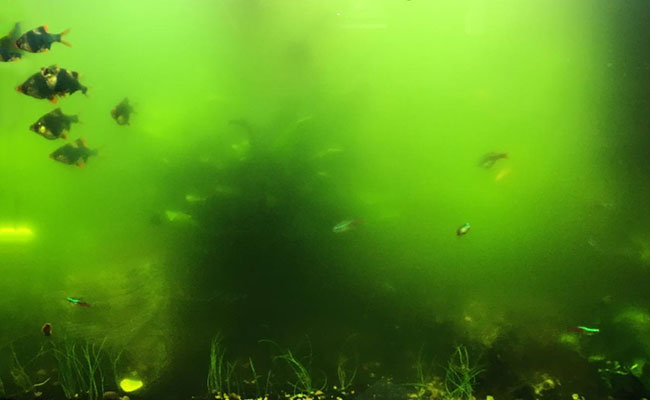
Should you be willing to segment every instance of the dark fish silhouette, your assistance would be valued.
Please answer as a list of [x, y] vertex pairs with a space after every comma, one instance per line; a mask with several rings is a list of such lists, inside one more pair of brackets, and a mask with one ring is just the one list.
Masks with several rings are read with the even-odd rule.
[[85, 95], [87, 91], [87, 87], [83, 86], [79, 81], [79, 73], [74, 71], [59, 67], [56, 65], [51, 65], [53, 66], [41, 69], [41, 73], [46, 79], [47, 84], [50, 89], [54, 91], [57, 96], [64, 96], [67, 94], [72, 94], [77, 91], [81, 91]]
[[46, 68], [41, 68], [41, 71], [31, 76], [23, 83], [16, 88], [16, 90], [29, 96], [40, 99], [48, 99], [53, 103], [57, 103], [57, 96], [62, 97], [80, 91], [85, 94], [88, 89], [79, 82], [79, 73], [74, 71], [59, 67], [56, 64]]
[[69, 32], [69, 28], [58, 34], [50, 34], [47, 25], [43, 25], [27, 32], [18, 38], [15, 42], [15, 47], [25, 51], [34, 53], [39, 52], [45, 52], [50, 50], [52, 43], [59, 42], [69, 47], [71, 45], [66, 41], [62, 40], [61, 37]]
[[[76, 139], [73, 143], [68, 143], [60, 147], [49, 155], [50, 157], [56, 161], [71, 165], [76, 165], [81, 168], [83, 168], [89, 157], [97, 154], [97, 150], [88, 148], [87, 144], [84, 138]], [[72, 301], [69, 298], [68, 301]]]
[[7, 62], [19, 60], [22, 56], [21, 52], [14, 46], [15, 42], [20, 35], [20, 27], [19, 23], [16, 23], [13, 29], [5, 36], [0, 39], [0, 62]]
[[59, 138], [67, 139], [67, 134], [71, 128], [71, 124], [79, 122], [77, 115], [64, 115], [60, 108], [58, 108], [38, 118], [40, 119], [30, 127], [30, 130], [48, 139], [53, 140]]
[[483, 168], [488, 169], [492, 167], [496, 161], [500, 159], [504, 159], [508, 158], [508, 157], [507, 153], [503, 153], [489, 152], [482, 157], [479, 162], [479, 166]]
[[49, 87], [45, 76], [40, 72], [31, 76], [24, 82], [16, 88], [17, 91], [32, 97], [39, 99], [47, 99], [56, 104], [56, 93]]
[[120, 103], [111, 110], [111, 115], [114, 120], [120, 125], [130, 125], [130, 116], [133, 111], [133, 107], [129, 103], [128, 98], [124, 98]]

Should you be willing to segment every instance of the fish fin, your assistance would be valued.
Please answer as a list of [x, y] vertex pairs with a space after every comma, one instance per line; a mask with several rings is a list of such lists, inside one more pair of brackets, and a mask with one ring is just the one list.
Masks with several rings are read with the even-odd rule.
[[44, 26], [40, 27], [45, 33], [49, 33], [49, 29], [48, 25], [42, 25]]
[[78, 116], [79, 115], [73, 115], [69, 116], [69, 119], [71, 123], [78, 123], [80, 122]]
[[55, 96], [51, 97], [48, 99], [52, 104], [56, 104], [58, 100], [59, 99]]
[[87, 142], [85, 138], [83, 137], [80, 138], [76, 140], [77, 144], [81, 145], [82, 147], [86, 147], [87, 149]]
[[82, 161], [78, 161], [76, 164], [79, 168], [83, 168], [85, 167], [85, 163]]
[[61, 39], [62, 36], [67, 35], [70, 31], [70, 27], [59, 34], [58, 35], [58, 41], [64, 45], [68, 47], [72, 47], [71, 45], [68, 41], [64, 40]]
[[7, 36], [10, 40], [14, 42], [21, 36], [21, 31], [20, 24], [21, 23], [17, 22], [12, 29], [8, 34]]
[[23, 93], [22, 85], [21, 85], [17, 87], [16, 86], [16, 91], [21, 92], [19, 93]]
[[66, 140], [68, 139], [68, 135], [64, 133], [62, 134], [61, 135], [61, 139], [62, 137], [65, 141]]

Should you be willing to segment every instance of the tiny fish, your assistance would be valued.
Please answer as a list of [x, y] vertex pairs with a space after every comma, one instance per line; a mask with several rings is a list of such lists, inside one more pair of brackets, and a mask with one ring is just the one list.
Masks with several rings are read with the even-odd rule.
[[340, 222], [333, 227], [332, 230], [335, 233], [340, 233], [345, 232], [351, 230], [357, 226], [363, 224], [363, 220], [359, 219], [355, 219], [353, 220], [345, 220]]
[[471, 227], [470, 223], [468, 222], [466, 222], [466, 223], [459, 227], [456, 232], [458, 236], [461, 236], [466, 234], [470, 231]]
[[71, 303], [82, 307], [91, 307], [91, 305], [89, 303], [85, 302], [78, 298], [68, 297], [67, 296], [66, 300]]
[[567, 328], [567, 330], [589, 336], [596, 335], [594, 334], [600, 333], [600, 330], [596, 328], [591, 328], [584, 326], [572, 326]]
[[27, 32], [18, 38], [15, 43], [15, 47], [25, 51], [34, 53], [39, 52], [45, 52], [50, 50], [52, 43], [59, 42], [69, 47], [70, 47], [70, 43], [61, 39], [62, 36], [69, 33], [69, 28], [58, 34], [50, 34], [47, 25], [43, 25]]
[[479, 162], [479, 166], [483, 168], [488, 169], [492, 167], [498, 159], [507, 159], [508, 157], [507, 153], [503, 153], [489, 152], [482, 157]]
[[52, 330], [52, 325], [49, 323], [45, 323], [42, 327], [41, 329], [44, 335], [47, 336], [51, 336]]

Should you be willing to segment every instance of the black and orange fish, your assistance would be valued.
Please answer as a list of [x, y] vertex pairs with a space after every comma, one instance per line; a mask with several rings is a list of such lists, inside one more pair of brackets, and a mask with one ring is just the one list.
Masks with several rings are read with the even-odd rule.
[[45, 52], [50, 50], [52, 43], [59, 42], [69, 47], [72, 45], [66, 41], [62, 40], [62, 36], [66, 35], [69, 31], [69, 28], [58, 34], [53, 34], [49, 33], [48, 25], [43, 25], [27, 32], [18, 38], [15, 42], [15, 47], [25, 51], [34, 53], [39, 52]]
[[39, 99], [47, 99], [56, 104], [56, 94], [49, 86], [45, 77], [41, 72], [31, 75], [25, 82], [24, 82], [16, 88], [17, 91], [26, 95]]
[[[68, 143], [60, 147], [50, 154], [50, 157], [56, 161], [71, 165], [76, 165], [81, 168], [83, 168], [89, 157], [97, 154], [97, 150], [89, 148], [84, 138], [79, 138], [72, 143]], [[71, 301], [69, 297], [67, 301]]]
[[74, 71], [59, 67], [55, 64], [46, 68], [41, 68], [41, 71], [32, 75], [24, 82], [15, 89], [19, 92], [38, 99], [48, 99], [53, 103], [57, 103], [57, 96], [62, 97], [80, 91], [85, 94], [87, 92], [87, 88], [79, 82], [79, 73]]
[[41, 68], [41, 73], [44, 77], [49, 88], [58, 96], [64, 96], [68, 94], [72, 94], [77, 91], [81, 91], [84, 95], [87, 91], [87, 88], [79, 82], [80, 73], [63, 68], [56, 65], [53, 65], [46, 68]]
[[67, 134], [71, 128], [71, 124], [79, 122], [77, 115], [64, 115], [60, 108], [58, 108], [40, 117], [38, 121], [31, 125], [30, 130], [42, 136], [47, 139], [52, 140], [59, 138], [67, 139]]
[[42, 327], [41, 329], [44, 335], [47, 336], [51, 336], [52, 332], [52, 324], [50, 323], [45, 323]]

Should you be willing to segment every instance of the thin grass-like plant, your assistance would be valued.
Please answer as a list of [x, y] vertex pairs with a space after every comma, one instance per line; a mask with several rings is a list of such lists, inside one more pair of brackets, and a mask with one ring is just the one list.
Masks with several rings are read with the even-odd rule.
[[356, 376], [358, 368], [356, 364], [352, 367], [349, 367], [349, 359], [343, 355], [340, 355], [338, 359], [337, 368], [337, 374], [339, 386], [339, 390], [343, 391], [347, 390], [352, 384]]
[[[10, 372], [15, 384], [20, 388], [22, 393], [34, 392], [36, 388], [43, 385], [49, 381], [49, 378], [42, 382], [38, 383], [34, 383], [25, 368], [44, 354], [47, 353], [42, 346], [35, 356], [30, 359], [27, 363], [23, 364], [20, 361], [12, 345], [9, 346], [12, 354], [12, 365]], [[2, 384], [2, 389], [4, 392], [4, 384]]]
[[53, 355], [57, 362], [59, 374], [59, 382], [66, 398], [70, 399], [82, 397], [91, 400], [97, 400], [103, 397], [104, 387], [104, 374], [102, 368], [102, 364], [104, 353], [104, 346], [106, 338], [99, 344], [94, 344], [87, 343], [80, 349], [73, 341], [64, 341], [62, 346], [53, 345]]
[[266, 393], [262, 393], [260, 386], [259, 381], [260, 376], [257, 375], [252, 358], [249, 357], [249, 365], [253, 378], [253, 383], [255, 384], [256, 390], [257, 390], [256, 395], [258, 398], [262, 397]]
[[471, 364], [469, 358], [467, 350], [464, 346], [457, 346], [454, 354], [450, 357], [446, 371], [444, 384], [447, 395], [451, 399], [471, 399], [473, 394], [476, 377], [483, 372], [482, 368]]
[[267, 339], [259, 341], [270, 343], [280, 350], [280, 354], [273, 357], [273, 360], [280, 360], [285, 361], [290, 368], [296, 378], [296, 382], [288, 382], [294, 390], [294, 393], [313, 393], [317, 390], [322, 390], [326, 387], [327, 383], [326, 377], [323, 385], [317, 389], [314, 387], [312, 377], [309, 370], [309, 366], [312, 357], [311, 350], [307, 358], [307, 365], [299, 360], [292, 352], [290, 349], [283, 349], [276, 343]]
[[100, 345], [86, 343], [88, 344], [82, 349], [82, 354], [87, 376], [87, 388], [86, 392], [89, 400], [96, 400], [103, 397], [104, 387], [104, 375], [101, 366], [103, 352], [102, 352], [105, 342], [105, 338]]
[[353, 334], [348, 337], [343, 344], [337, 362], [337, 374], [339, 390], [344, 391], [350, 388], [356, 376], [358, 369], [358, 354], [352, 349], [353, 345], [353, 341], [357, 335]]
[[82, 386], [85, 386], [85, 380], [82, 372], [83, 366], [77, 355], [76, 344], [72, 342], [65, 341], [62, 348], [55, 345], [53, 348], [53, 354], [57, 362], [57, 367], [59, 374], [59, 382], [66, 398], [71, 399], [78, 395]]
[[225, 349], [222, 344], [223, 337], [219, 334], [214, 336], [211, 342], [210, 353], [210, 362], [207, 379], [207, 389], [210, 394], [216, 395], [224, 393], [225, 367], [224, 361], [225, 353]]
[[236, 373], [237, 366], [237, 362], [226, 362], [226, 380], [225, 378], [226, 387], [229, 393], [234, 393], [239, 394], [243, 393], [241, 387], [242, 389], [241, 383], [237, 374]]

